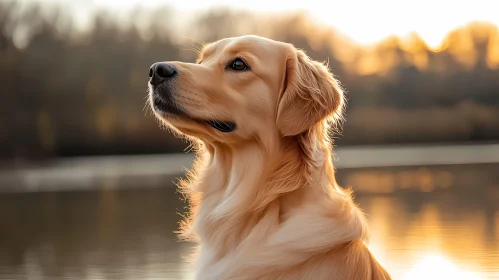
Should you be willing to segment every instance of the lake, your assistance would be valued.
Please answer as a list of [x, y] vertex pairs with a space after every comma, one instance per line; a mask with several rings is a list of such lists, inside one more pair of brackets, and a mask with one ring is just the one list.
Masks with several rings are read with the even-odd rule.
[[[0, 193], [0, 279], [189, 279], [192, 273], [183, 258], [190, 252], [191, 244], [177, 241], [174, 232], [186, 206], [172, 183], [173, 177], [149, 174], [144, 177], [137, 178], [94, 180], [92, 188], [67, 188], [63, 190], [8, 192]], [[470, 280], [499, 279], [499, 163], [471, 164], [388, 167], [346, 167], [338, 170], [337, 178], [342, 186], [352, 185], [356, 191], [356, 200], [367, 214], [372, 230], [372, 237], [369, 246], [378, 259], [396, 279], [408, 280], [419, 279], [465, 279]]]

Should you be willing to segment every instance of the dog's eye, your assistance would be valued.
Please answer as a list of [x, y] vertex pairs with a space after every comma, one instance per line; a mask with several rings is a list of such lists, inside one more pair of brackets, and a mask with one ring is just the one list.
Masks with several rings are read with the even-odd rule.
[[246, 65], [244, 61], [238, 58], [237, 57], [230, 65], [230, 66], [232, 70], [241, 71], [249, 69], [250, 68]]

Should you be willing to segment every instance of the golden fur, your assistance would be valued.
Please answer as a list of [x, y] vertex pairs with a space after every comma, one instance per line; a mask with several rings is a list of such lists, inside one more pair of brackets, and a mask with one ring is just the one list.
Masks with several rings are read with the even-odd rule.
[[[344, 99], [341, 87], [325, 65], [311, 60], [303, 51], [295, 49], [292, 45], [255, 36], [246, 36], [226, 39], [205, 46], [196, 64], [173, 62], [179, 74], [171, 90], [171, 99], [188, 114], [180, 115], [154, 110], [157, 117], [176, 132], [189, 138], [195, 144], [197, 156], [193, 167], [182, 187], [190, 201], [190, 214], [182, 224], [181, 237], [197, 241], [199, 245], [193, 261], [196, 279], [369, 279], [390, 279], [389, 275], [377, 262], [364, 244], [367, 238], [367, 225], [363, 214], [353, 201], [350, 191], [340, 188], [335, 180], [329, 131], [341, 121]], [[200, 120], [230, 120], [237, 124], [237, 129], [228, 133], [220, 132]], [[251, 69], [247, 71], [229, 71], [225, 66], [236, 58], [242, 58]], [[155, 90], [150, 86], [150, 97]]]

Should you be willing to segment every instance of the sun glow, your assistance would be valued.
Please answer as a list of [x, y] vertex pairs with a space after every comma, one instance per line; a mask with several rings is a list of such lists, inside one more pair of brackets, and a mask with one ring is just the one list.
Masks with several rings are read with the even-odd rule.
[[129, 0], [118, 1], [114, 0], [100, 0], [93, 3], [117, 9], [132, 9], [137, 6], [153, 7], [161, 4], [171, 6], [183, 15], [191, 14], [195, 11], [225, 7], [250, 10], [257, 12], [287, 12], [297, 10], [305, 11], [312, 17], [335, 28], [359, 43], [368, 45], [376, 43], [391, 35], [403, 36], [415, 32], [433, 49], [438, 49], [442, 43], [445, 36], [451, 30], [474, 21], [484, 21], [499, 25], [499, 18], [496, 12], [499, 8], [499, 2], [484, 0], [467, 1], [429, 0], [412, 0], [406, 1], [384, 0], [373, 1], [363, 0], [337, 1], [310, 0], [306, 1], [273, 1], [263, 0], [243, 1], [221, 0], [208, 1], [194, 0], [175, 1], [171, 0], [151, 1]]

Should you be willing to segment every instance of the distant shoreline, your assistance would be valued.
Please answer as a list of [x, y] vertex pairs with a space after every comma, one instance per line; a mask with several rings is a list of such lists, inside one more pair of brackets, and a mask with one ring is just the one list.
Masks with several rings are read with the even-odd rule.
[[[191, 165], [194, 158], [194, 153], [174, 154], [80, 157], [51, 160], [21, 168], [9, 168], [0, 170], [0, 192], [13, 192], [84, 189], [92, 188], [97, 185], [103, 185], [113, 187], [130, 184], [139, 185], [156, 184], [170, 182], [181, 176]], [[401, 166], [425, 166], [467, 164], [499, 163], [499, 144], [467, 144], [462, 145], [376, 146], [352, 147], [336, 147], [334, 163], [337, 169], [352, 168], [367, 168]]]

